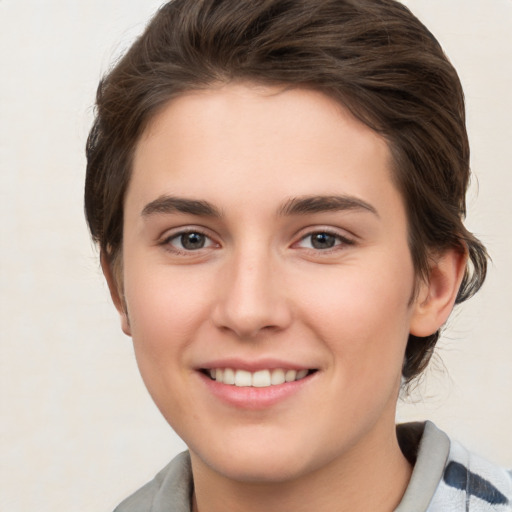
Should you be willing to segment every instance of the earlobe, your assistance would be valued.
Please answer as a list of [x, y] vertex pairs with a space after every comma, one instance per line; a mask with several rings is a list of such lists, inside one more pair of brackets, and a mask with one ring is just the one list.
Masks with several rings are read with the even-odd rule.
[[120, 316], [122, 330], [126, 335], [131, 336], [131, 330], [126, 304], [123, 297], [121, 287], [121, 283], [118, 283], [119, 279], [115, 277], [111, 262], [105, 253], [103, 251], [100, 256], [100, 260], [103, 273], [107, 282], [112, 300]]
[[410, 333], [418, 337], [426, 337], [436, 332], [447, 320], [453, 308], [465, 271], [468, 254], [456, 248], [450, 248], [437, 257], [430, 269], [428, 281], [421, 284], [415, 300], [413, 314], [411, 320]]

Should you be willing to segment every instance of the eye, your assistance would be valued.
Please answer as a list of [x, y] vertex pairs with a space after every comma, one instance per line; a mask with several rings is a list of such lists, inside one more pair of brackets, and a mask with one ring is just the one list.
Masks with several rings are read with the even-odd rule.
[[317, 232], [309, 233], [299, 241], [298, 246], [302, 248], [320, 250], [327, 250], [342, 245], [352, 245], [353, 241], [338, 234], [325, 231], [319, 231]]
[[164, 244], [177, 251], [185, 252], [186, 251], [195, 251], [213, 246], [214, 242], [206, 235], [198, 231], [188, 231], [175, 234], [165, 239]]

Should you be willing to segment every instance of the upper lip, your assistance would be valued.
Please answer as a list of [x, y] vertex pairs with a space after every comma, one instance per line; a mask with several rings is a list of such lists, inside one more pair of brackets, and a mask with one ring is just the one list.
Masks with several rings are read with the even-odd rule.
[[317, 369], [311, 366], [284, 360], [271, 358], [260, 359], [251, 361], [237, 358], [226, 358], [224, 359], [219, 359], [211, 360], [197, 366], [197, 369], [204, 370], [223, 368], [228, 368], [244, 370], [251, 372], [255, 372], [261, 370], [283, 369], [286, 370], [306, 370]]

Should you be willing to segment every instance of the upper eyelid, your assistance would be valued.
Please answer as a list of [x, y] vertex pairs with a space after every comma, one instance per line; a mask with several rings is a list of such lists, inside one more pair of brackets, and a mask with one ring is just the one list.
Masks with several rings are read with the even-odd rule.
[[342, 245], [354, 245], [355, 241], [350, 237], [342, 235], [338, 233], [330, 232], [326, 230], [322, 231], [314, 231], [304, 235], [300, 237], [297, 241], [293, 243], [293, 245], [297, 244], [309, 238], [316, 234], [323, 233], [333, 237], [337, 238], [340, 243], [335, 246]]
[[213, 240], [215, 238], [209, 230], [205, 228], [198, 226], [191, 225], [193, 226], [182, 226], [173, 228], [165, 229], [162, 233], [158, 238], [160, 241], [164, 242], [167, 240], [172, 239], [184, 234], [191, 233], [198, 233], [203, 235]]
[[314, 229], [309, 229], [301, 236], [303, 237], [313, 235], [311, 234], [324, 233], [329, 234], [334, 236], [338, 236], [342, 238], [344, 237], [348, 238], [349, 236], [350, 235], [345, 235], [338, 230], [334, 228], [312, 228]]
[[355, 242], [358, 237], [353, 233], [346, 229], [320, 225], [318, 226], [310, 226], [300, 229], [295, 236], [295, 239], [298, 241], [317, 233], [326, 233], [330, 235], [336, 236], [342, 239], [349, 240]]
[[199, 230], [185, 230], [170, 234], [168, 236], [164, 236], [164, 241], [166, 240], [170, 240], [178, 238], [181, 236], [188, 234], [198, 234], [203, 236], [213, 241], [212, 237], [205, 233]]

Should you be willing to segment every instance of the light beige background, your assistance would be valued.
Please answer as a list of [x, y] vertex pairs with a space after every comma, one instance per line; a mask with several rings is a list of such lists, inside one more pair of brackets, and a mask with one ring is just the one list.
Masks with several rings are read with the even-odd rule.
[[[0, 438], [1, 442], [0, 509], [11, 511], [110, 511], [122, 498], [153, 476], [183, 446], [157, 412], [138, 377], [129, 339], [122, 335], [99, 270], [97, 255], [88, 238], [82, 212], [82, 187], [85, 163], [83, 148], [92, 117], [93, 98], [99, 76], [140, 30], [160, 2], [155, 0], [93, 0], [70, 2], [63, 0], [0, 0], [0, 270], [2, 296], [0, 306]], [[439, 362], [414, 395], [415, 404], [400, 406], [400, 420], [432, 418], [445, 430], [488, 457], [512, 468], [512, 202], [510, 198], [512, 186], [512, 0], [410, 0], [405, 3], [436, 33], [460, 73], [466, 91], [473, 169], [476, 175], [469, 197], [469, 225], [489, 247], [494, 260], [486, 286], [478, 296], [454, 315], [439, 350], [445, 369]]]

